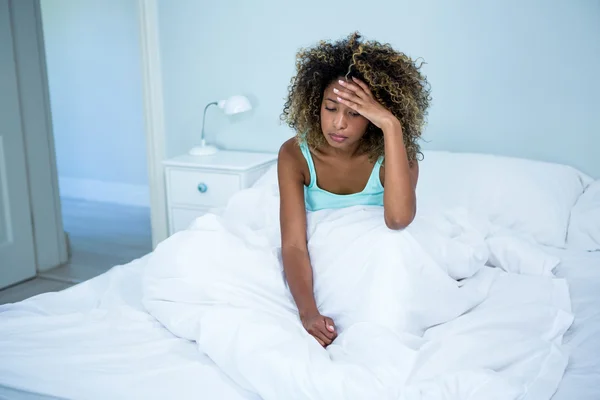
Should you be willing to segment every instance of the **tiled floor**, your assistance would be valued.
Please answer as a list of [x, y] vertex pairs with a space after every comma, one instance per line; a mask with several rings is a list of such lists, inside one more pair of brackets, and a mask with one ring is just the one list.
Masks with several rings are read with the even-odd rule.
[[105, 272], [113, 266], [126, 263], [150, 252], [152, 248], [149, 208], [62, 198], [62, 206], [64, 229], [69, 235], [71, 246], [71, 257], [67, 264], [41, 274], [36, 278], [0, 291], [0, 304], [19, 301], [40, 293], [62, 290], [72, 285], [92, 278]]

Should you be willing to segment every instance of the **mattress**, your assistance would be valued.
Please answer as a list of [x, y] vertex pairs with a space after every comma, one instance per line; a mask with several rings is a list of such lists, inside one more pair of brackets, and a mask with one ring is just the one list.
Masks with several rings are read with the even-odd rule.
[[[194, 343], [175, 337], [145, 311], [141, 302], [141, 276], [148, 256], [124, 265], [115, 267], [103, 275], [60, 292], [43, 294], [14, 305], [1, 306], [0, 347], [0, 398], [15, 399], [38, 399], [61, 398], [94, 399], [168, 398], [187, 399], [258, 399], [255, 395], [243, 390], [222, 373], [205, 355], [199, 353]], [[563, 259], [556, 271], [557, 276], [566, 278], [569, 285], [575, 321], [565, 337], [565, 343], [571, 354], [566, 373], [553, 400], [600, 400], [600, 285], [600, 252], [591, 253], [548, 249]]]

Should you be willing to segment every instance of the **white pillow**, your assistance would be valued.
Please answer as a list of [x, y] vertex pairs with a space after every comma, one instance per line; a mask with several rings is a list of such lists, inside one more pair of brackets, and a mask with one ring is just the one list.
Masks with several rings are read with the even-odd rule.
[[573, 208], [571, 214], [571, 218], [568, 230], [568, 247], [579, 250], [592, 251], [600, 250], [600, 180], [597, 180], [588, 186]]
[[579, 196], [583, 193], [587, 177], [572, 167], [538, 161], [482, 154], [464, 153], [454, 153], [442, 151], [424, 151], [424, 159], [420, 164], [420, 175], [417, 190], [418, 208], [428, 209], [465, 207], [476, 216], [490, 221], [493, 225], [531, 238], [541, 244], [559, 247], [565, 246], [570, 213]]

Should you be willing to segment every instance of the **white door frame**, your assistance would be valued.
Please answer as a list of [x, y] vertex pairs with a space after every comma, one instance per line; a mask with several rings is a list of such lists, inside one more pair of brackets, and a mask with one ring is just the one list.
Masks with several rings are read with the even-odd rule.
[[162, 76], [159, 41], [158, 8], [157, 0], [138, 0], [138, 9], [140, 33], [140, 42], [143, 85], [144, 113], [150, 200], [152, 238], [153, 248], [168, 236], [164, 172], [162, 162], [165, 157], [165, 136], [162, 82]]
[[[38, 102], [29, 102], [30, 112], [36, 115], [46, 114], [40, 126], [26, 132], [26, 150], [28, 154], [28, 176], [30, 195], [34, 199], [32, 213], [34, 221], [34, 232], [38, 272], [43, 272], [67, 261], [67, 248], [62, 220], [52, 124], [50, 118], [50, 109], [40, 8], [40, 0], [17, 1], [11, 0], [16, 11], [35, 16], [36, 31], [39, 48], [35, 49], [30, 42], [26, 49], [30, 65], [32, 57], [37, 57], [38, 69], [30, 69], [30, 76], [23, 76], [31, 85], [34, 80], [41, 95], [34, 95]], [[145, 131], [150, 201], [152, 240], [154, 247], [168, 236], [165, 194], [165, 183], [162, 162], [165, 157], [164, 115], [162, 85], [162, 77], [159, 45], [157, 0], [138, 0], [137, 8], [140, 38], [140, 50], [142, 71]], [[48, 210], [54, 210], [53, 218], [49, 219]], [[31, 158], [36, 158], [39, 162], [31, 163]], [[27, 26], [22, 29], [30, 30], [33, 26]], [[21, 35], [26, 39], [31, 35]], [[45, 224], [35, 223], [43, 220]]]

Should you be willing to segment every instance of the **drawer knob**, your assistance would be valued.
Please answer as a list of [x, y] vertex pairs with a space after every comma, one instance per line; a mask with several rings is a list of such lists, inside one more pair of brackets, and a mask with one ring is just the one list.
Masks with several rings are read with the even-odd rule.
[[208, 188], [206, 184], [204, 183], [199, 183], [197, 187], [198, 191], [202, 193], [204, 193], [206, 192]]

